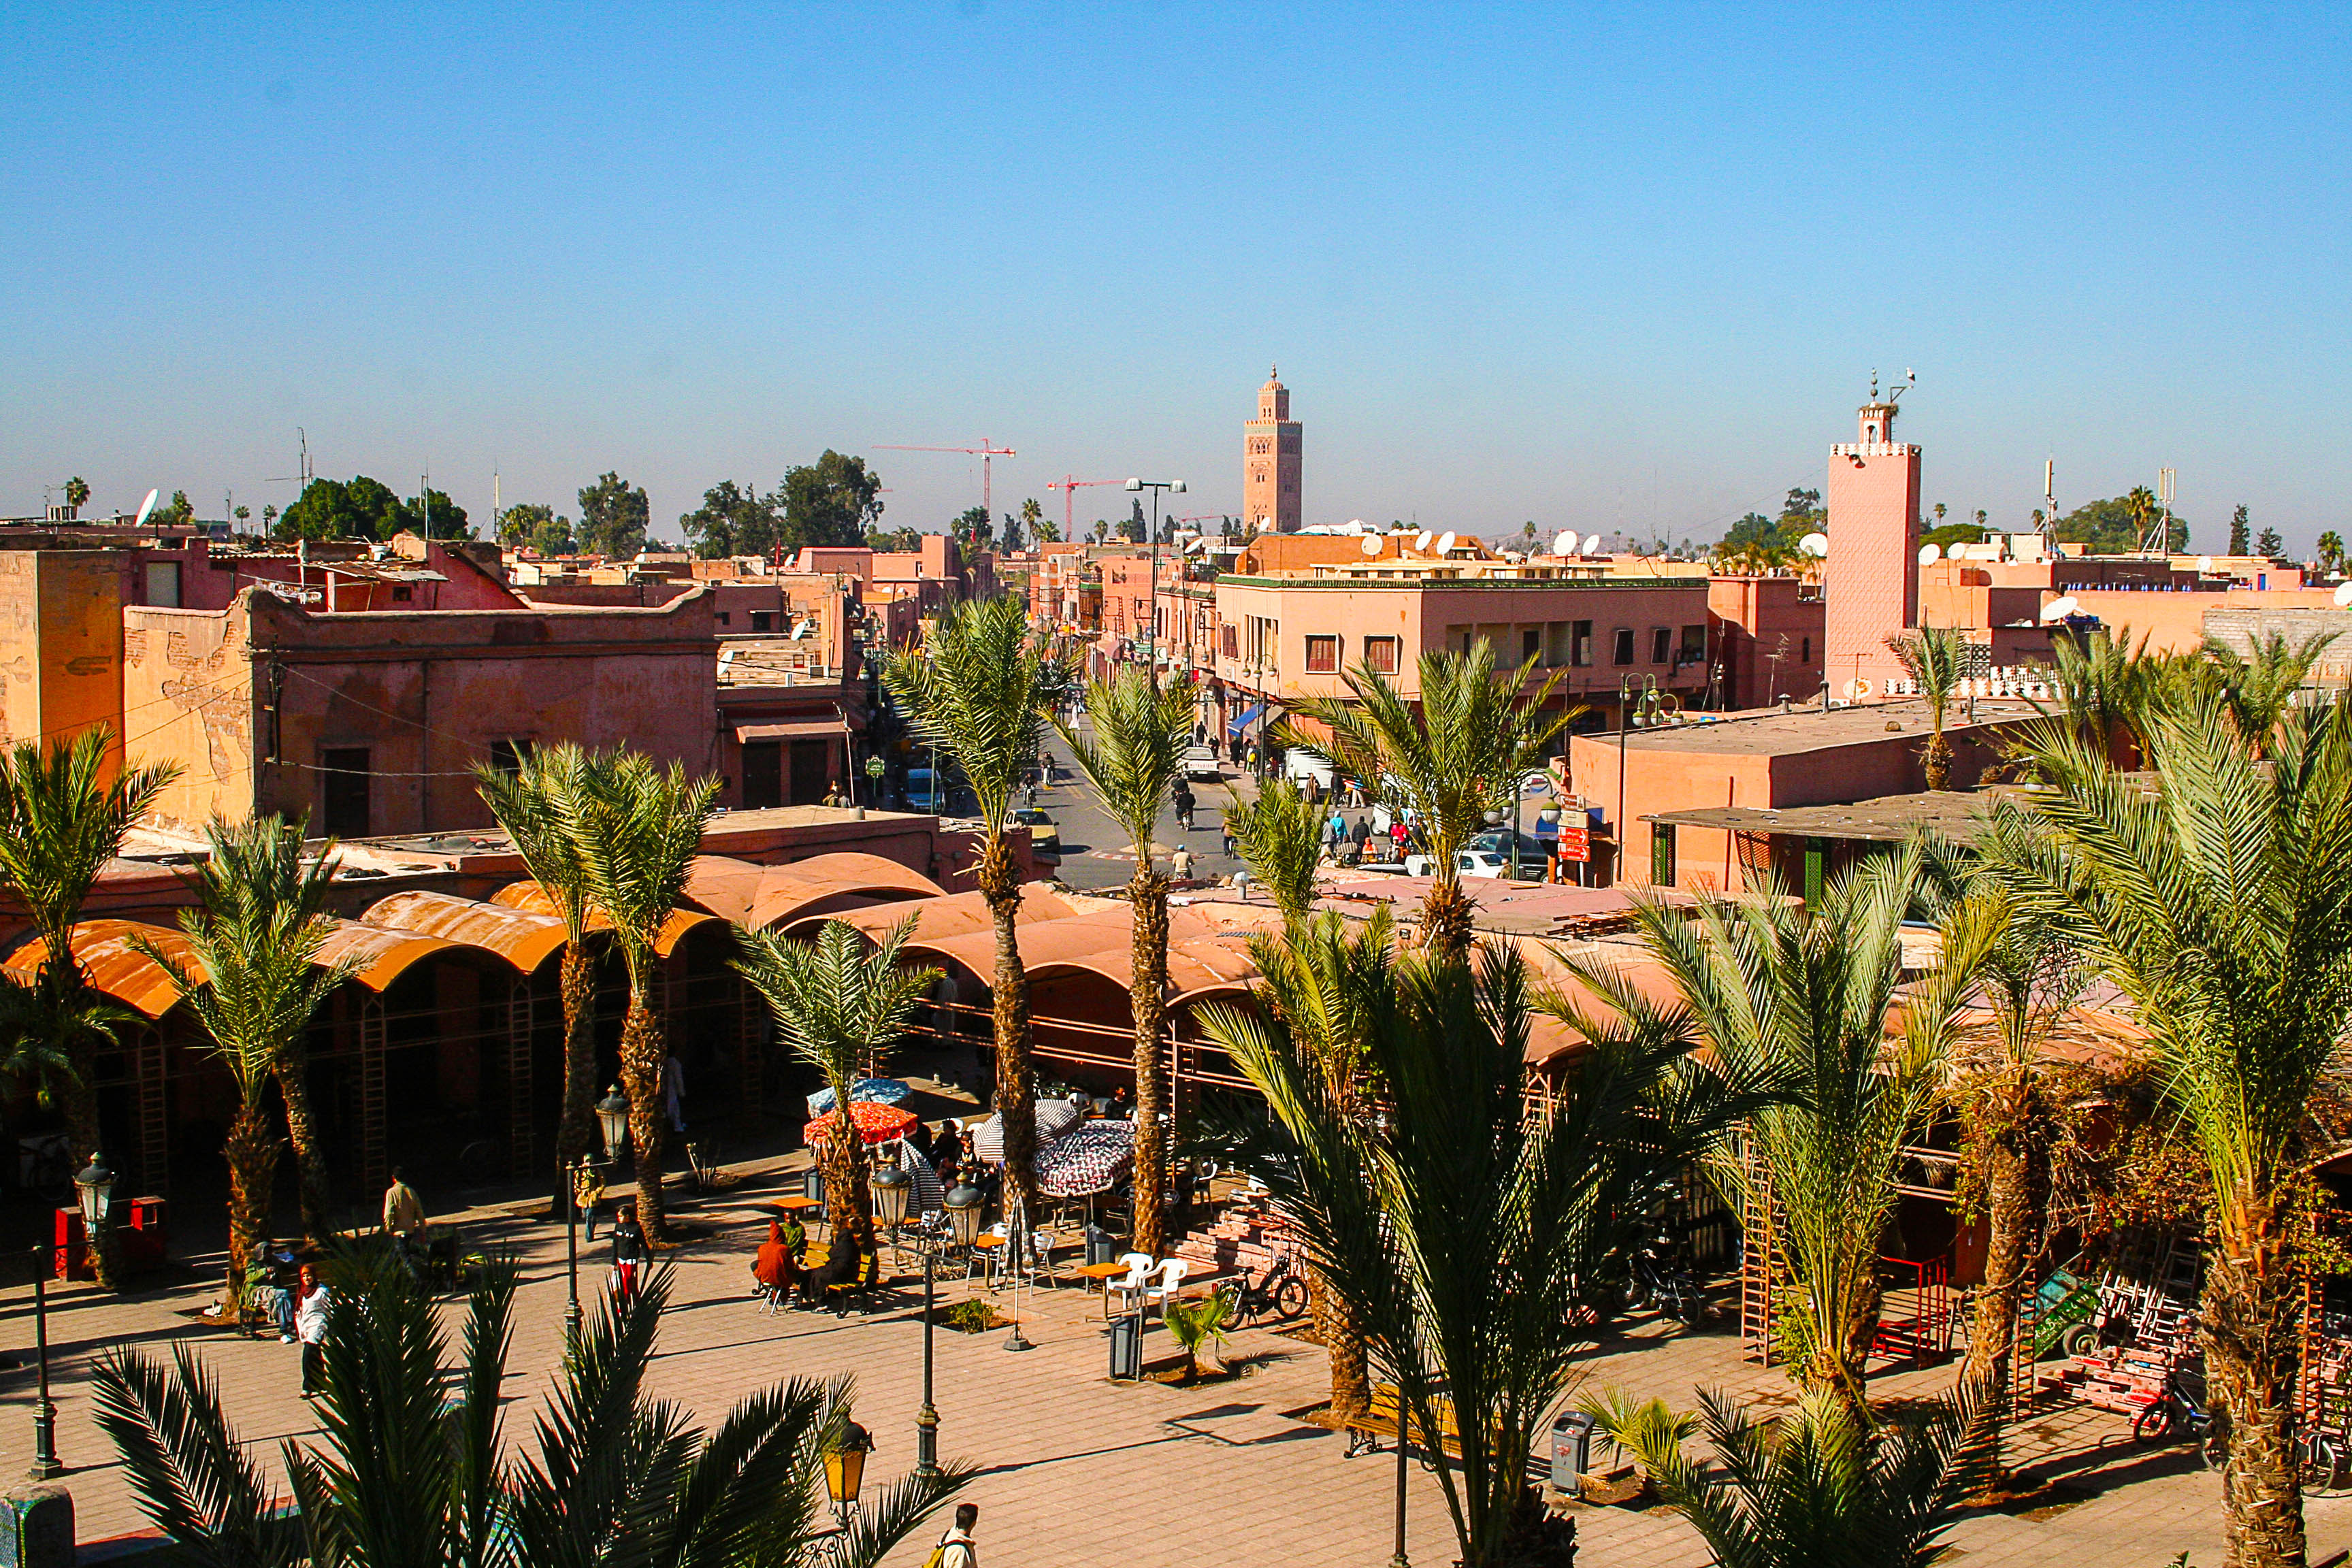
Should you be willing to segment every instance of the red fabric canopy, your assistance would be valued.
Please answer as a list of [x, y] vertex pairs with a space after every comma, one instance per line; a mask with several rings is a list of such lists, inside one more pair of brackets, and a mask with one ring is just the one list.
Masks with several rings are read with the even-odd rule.
[[[916, 1114], [901, 1108], [866, 1101], [852, 1101], [849, 1112], [864, 1143], [876, 1144], [900, 1138], [912, 1131], [918, 1121]], [[837, 1112], [829, 1112], [812, 1119], [804, 1128], [805, 1140], [813, 1144], [826, 1139], [834, 1127]]]

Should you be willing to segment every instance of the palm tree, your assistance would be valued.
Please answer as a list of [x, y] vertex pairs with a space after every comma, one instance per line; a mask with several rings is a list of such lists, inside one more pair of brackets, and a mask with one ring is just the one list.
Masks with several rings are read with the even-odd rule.
[[1194, 721], [1192, 693], [1184, 684], [1160, 689], [1147, 668], [1129, 665], [1113, 680], [1087, 682], [1087, 708], [1093, 722], [1090, 738], [1057, 717], [1054, 720], [1080, 773], [1093, 787], [1105, 812], [1127, 832], [1136, 860], [1128, 892], [1132, 913], [1130, 998], [1136, 1086], [1132, 1246], [1157, 1258], [1163, 1250], [1166, 1231], [1165, 1181], [1171, 1106], [1163, 1070], [1169, 939], [1168, 879], [1154, 862], [1155, 829], [1161, 811], [1181, 777]]
[[1990, 1445], [1979, 1406], [1943, 1400], [1876, 1428], [1859, 1424], [1843, 1402], [1809, 1394], [1776, 1430], [1757, 1425], [1717, 1391], [1699, 1395], [1716, 1460], [1704, 1467], [1683, 1453], [1677, 1433], [1654, 1424], [1635, 1429], [1638, 1452], [1666, 1500], [1683, 1511], [1723, 1568], [1810, 1568], [1828, 1563], [1849, 1568], [1924, 1568], [1945, 1552], [1944, 1536], [1965, 1501], [1979, 1490], [1989, 1472]]
[[[1848, 1405], [1856, 1424], [1866, 1426], [1865, 1359], [1878, 1323], [1880, 1243], [1897, 1200], [1894, 1178], [1906, 1144], [1927, 1104], [1948, 1045], [1948, 1029], [1979, 962], [1975, 951], [1947, 952], [1942, 968], [1905, 995], [1897, 1044], [1888, 1048], [1904, 969], [1898, 930], [1917, 889], [1919, 852], [1909, 846], [1834, 877], [1814, 906], [1775, 896], [1735, 900], [1703, 894], [1696, 922], [1654, 899], [1639, 901], [1633, 913], [1648, 952], [1672, 977], [1681, 1005], [1661, 1010], [1604, 963], [1571, 957], [1570, 969], [1610, 1006], [1649, 1027], [1676, 1032], [1693, 1029], [1711, 1050], [1711, 1064], [1742, 1086], [1766, 1086], [1777, 1094], [1748, 1121], [1746, 1159], [1717, 1158], [1714, 1176], [1752, 1241], [1774, 1232], [1792, 1278], [1777, 1326], [1797, 1377], [1806, 1387]], [[1575, 1014], [1580, 1029], [1600, 1026]]]
[[306, 870], [301, 864], [302, 826], [273, 816], [232, 825], [215, 819], [206, 826], [209, 856], [190, 879], [201, 907], [182, 911], [179, 923], [185, 952], [169, 950], [142, 936], [132, 937], [131, 947], [164, 970], [237, 1084], [240, 1103], [223, 1143], [230, 1176], [227, 1306], [241, 1307], [249, 1268], [268, 1234], [277, 1147], [268, 1114], [267, 1088], [274, 1080], [280, 1086], [290, 1137], [302, 1165], [302, 1205], [306, 1234], [322, 1245], [333, 1235], [325, 1214], [323, 1158], [310, 1123], [304, 1064], [305, 1035], [318, 1008], [357, 967], [356, 957], [321, 965], [317, 957], [334, 923], [323, 910], [335, 867], [322, 857]]
[[[1529, 670], [1497, 671], [1493, 646], [1481, 637], [1465, 653], [1424, 652], [1418, 663], [1419, 703], [1406, 700], [1389, 679], [1363, 662], [1343, 677], [1350, 699], [1297, 698], [1280, 727], [1285, 743], [1331, 753], [1339, 766], [1380, 792], [1392, 814], [1412, 814], [1434, 864], [1432, 888], [1423, 905], [1423, 942], [1457, 956], [1467, 952], [1471, 938], [1471, 906], [1460, 885], [1454, 857], [1463, 844], [1487, 826], [1486, 813], [1513, 805], [1521, 776], [1544, 765], [1548, 743], [1586, 709], [1580, 704], [1545, 711], [1563, 676], [1557, 672], [1530, 696], [1520, 696]], [[1297, 728], [1299, 718], [1328, 730], [1328, 742]]]
[[1574, 1383], [1597, 1272], [1625, 1244], [1642, 1197], [1713, 1140], [1745, 1106], [1718, 1076], [1688, 1070], [1688, 1039], [1663, 1030], [1601, 1032], [1564, 1096], [1531, 1115], [1523, 1099], [1531, 1001], [1527, 963], [1513, 948], [1486, 945], [1470, 960], [1427, 950], [1402, 957], [1378, 984], [1349, 984], [1347, 1004], [1360, 1012], [1367, 1061], [1390, 1089], [1385, 1118], [1368, 1117], [1329, 1094], [1321, 1062], [1286, 1018], [1218, 1005], [1203, 1009], [1203, 1027], [1264, 1095], [1273, 1117], [1239, 1111], [1225, 1122], [1230, 1144], [1255, 1167], [1329, 1282], [1364, 1327], [1372, 1357], [1423, 1430], [1458, 1434], [1459, 1461], [1438, 1467], [1463, 1563], [1482, 1568], [1558, 1551], [1555, 1530], [1526, 1480], [1533, 1428]]
[[1884, 641], [1902, 663], [1909, 678], [1919, 685], [1929, 711], [1930, 737], [1923, 757], [1923, 774], [1927, 790], [1939, 791], [1950, 788], [1952, 749], [1944, 732], [1947, 715], [1955, 689], [1968, 671], [1969, 644], [1958, 628], [1924, 626], [1915, 630], [1889, 636]]
[[2332, 575], [2340, 572], [2346, 558], [2345, 543], [2341, 535], [2332, 529], [2319, 535], [2316, 542], [2317, 563], [2324, 573]]
[[857, 929], [842, 921], [826, 921], [813, 942], [787, 939], [774, 931], [735, 928], [740, 953], [734, 965], [768, 1002], [781, 1038], [803, 1059], [818, 1068], [835, 1095], [836, 1123], [824, 1152], [827, 1209], [859, 1252], [874, 1245], [865, 1149], [849, 1115], [853, 1082], [878, 1069], [889, 1048], [904, 1036], [940, 970], [900, 968], [899, 954], [916, 929], [917, 917], [908, 916], [870, 950]]
[[2154, 715], [2151, 761], [2161, 781], [2153, 798], [2089, 747], [2063, 737], [2032, 758], [2041, 785], [1994, 845], [2038, 836], [2053, 852], [2050, 867], [2004, 855], [2001, 867], [2050, 919], [2063, 920], [2095, 967], [2127, 995], [2209, 1181], [2213, 1234], [2199, 1317], [2211, 1396], [2230, 1417], [2222, 1502], [2231, 1563], [2301, 1563], [2306, 1546], [2291, 1423], [2303, 1266], [2290, 1240], [2312, 1201], [2303, 1173], [2329, 1141], [2313, 1116], [2314, 1094], [2338, 1069], [2352, 1014], [2352, 710], [2340, 703], [2286, 710], [2265, 757], [2251, 755], [2227, 696], [2210, 689]]
[[[2091, 976], [2081, 953], [2060, 923], [2046, 919], [1988, 862], [1955, 846], [1932, 845], [1928, 859], [1937, 873], [1925, 900], [1937, 918], [1946, 951], [1978, 951], [1979, 987], [1953, 1035], [1943, 1101], [1955, 1111], [1961, 1130], [1961, 1191], [1974, 1194], [1987, 1219], [1987, 1247], [1982, 1282], [1976, 1294], [1961, 1384], [1982, 1390], [1987, 1417], [1997, 1435], [2011, 1393], [2021, 1299], [2032, 1284], [2032, 1255], [2045, 1229], [2052, 1193], [2053, 1152], [2072, 1106], [2094, 1091], [2080, 1058], [2054, 1047], [2095, 1043], [2073, 1016]], [[2048, 866], [2046, 847], [2011, 836], [2002, 854]]]
[[635, 1152], [640, 1222], [649, 1237], [663, 1237], [662, 1179], [667, 1122], [663, 1111], [662, 1078], [667, 1051], [665, 1026], [656, 1003], [662, 986], [661, 932], [684, 894], [688, 870], [712, 812], [719, 782], [715, 777], [689, 780], [677, 763], [662, 768], [639, 752], [623, 752], [588, 759], [581, 771], [575, 845], [595, 907], [608, 917], [627, 973], [629, 994], [620, 1040], [621, 1080], [630, 1104], [629, 1131]]
[[714, 1433], [691, 1426], [684, 1405], [651, 1398], [642, 1386], [670, 1287], [666, 1272], [653, 1276], [631, 1308], [607, 1299], [562, 1366], [524, 1454], [505, 1453], [500, 1409], [517, 1276], [510, 1265], [484, 1268], [471, 1289], [459, 1357], [452, 1363], [432, 1302], [385, 1255], [331, 1265], [320, 1444], [284, 1444], [292, 1512], [280, 1514], [280, 1491], [223, 1411], [217, 1377], [183, 1343], [166, 1367], [135, 1348], [113, 1347], [94, 1368], [98, 1422], [113, 1441], [145, 1515], [187, 1560], [234, 1568], [336, 1564], [342, 1568], [516, 1568], [631, 1561], [689, 1568], [873, 1566], [970, 1477], [962, 1465], [892, 1483], [829, 1545], [822, 1456], [851, 1431], [852, 1383], [797, 1378], [743, 1398]]
[[2168, 656], [2149, 653], [2147, 633], [2134, 645], [2127, 625], [2112, 630], [2094, 630], [2079, 640], [2071, 635], [2053, 637], [2052, 687], [2058, 707], [2042, 710], [2043, 717], [2027, 728], [2038, 736], [2053, 724], [2069, 728], [2088, 738], [2120, 763], [2145, 755], [2148, 709], [2162, 681]]
[[579, 821], [588, 773], [587, 755], [574, 742], [532, 748], [511, 775], [487, 765], [477, 767], [478, 787], [531, 877], [566, 927], [566, 941], [559, 975], [564, 1034], [562, 1106], [557, 1141], [558, 1168], [566, 1170], [595, 1147], [595, 965], [586, 942], [594, 904], [584, 857], [579, 853]]
[[86, 480], [79, 476], [74, 476], [68, 480], [63, 490], [65, 503], [68, 507], [76, 510], [88, 503], [91, 493], [90, 488]]
[[1265, 886], [1286, 923], [1307, 918], [1318, 891], [1318, 873], [1322, 858], [1321, 836], [1328, 814], [1289, 780], [1268, 780], [1253, 802], [1235, 802], [1225, 813], [1223, 825], [1234, 839], [1235, 850], [1255, 879]]
[[1025, 772], [1036, 764], [1047, 722], [1042, 710], [1057, 688], [1043, 637], [1032, 634], [1021, 600], [1003, 596], [948, 605], [920, 647], [894, 655], [884, 677], [918, 737], [936, 744], [957, 762], [976, 798], [985, 842], [975, 879], [993, 921], [997, 950], [992, 984], [997, 1109], [1008, 1176], [1026, 1215], [1039, 1213], [1034, 1164], [1036, 1135], [1027, 980], [1015, 933], [1021, 890], [1007, 831], [1013, 803]]
[[[120, 851], [125, 837], [182, 771], [175, 762], [122, 768], [114, 755], [114, 732], [98, 724], [64, 742], [17, 742], [0, 760], [0, 879], [18, 897], [45, 951], [37, 984], [46, 988], [47, 1016], [59, 1026], [92, 1017], [93, 991], [71, 945], [71, 931], [97, 875]], [[99, 1140], [94, 1058], [105, 1033], [77, 1026], [67, 1029], [55, 1043], [69, 1071], [58, 1080], [76, 1158], [97, 1152]], [[100, 1282], [110, 1290], [117, 1286], [112, 1244], [103, 1237], [92, 1240], [91, 1255]]]
[[2242, 655], [2229, 644], [2209, 635], [2203, 647], [2204, 668], [2224, 695], [2231, 720], [2242, 742], [2258, 755], [2267, 755], [2283, 715], [2288, 710], [2319, 658], [2341, 634], [2334, 631], [2315, 634], [2292, 646], [2280, 632], [2252, 641], [2249, 654]]

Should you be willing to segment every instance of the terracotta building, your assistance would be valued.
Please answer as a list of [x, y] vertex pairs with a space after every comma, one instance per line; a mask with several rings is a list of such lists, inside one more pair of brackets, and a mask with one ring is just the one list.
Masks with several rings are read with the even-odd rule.
[[1887, 680], [1902, 677], [1902, 667], [1884, 640], [1888, 635], [1918, 625], [1918, 553], [1921, 448], [1893, 438], [1901, 387], [1882, 401], [1874, 376], [1871, 400], [1858, 409], [1859, 440], [1832, 447], [1825, 490], [1830, 546], [1826, 573], [1827, 677], [1838, 696], [1884, 692]]
[[1259, 391], [1257, 416], [1244, 426], [1244, 520], [1255, 529], [1281, 533], [1296, 532], [1303, 523], [1301, 486], [1302, 429], [1290, 416], [1288, 390], [1279, 382], [1277, 370]]

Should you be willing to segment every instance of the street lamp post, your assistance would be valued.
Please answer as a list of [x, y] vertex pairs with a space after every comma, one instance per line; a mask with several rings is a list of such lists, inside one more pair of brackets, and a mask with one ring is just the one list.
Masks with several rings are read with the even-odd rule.
[[565, 1312], [565, 1342], [568, 1352], [576, 1352], [581, 1337], [583, 1316], [577, 1286], [579, 1258], [578, 1243], [579, 1190], [581, 1180], [593, 1166], [593, 1157], [584, 1152], [567, 1171], [567, 1305]]
[[50, 1269], [49, 1260], [44, 1256], [35, 1271], [36, 1330], [38, 1373], [38, 1390], [34, 1419], [35, 1454], [27, 1474], [31, 1480], [47, 1482], [63, 1472], [55, 1446], [56, 1407], [50, 1394], [47, 1337], [46, 1330], [46, 1280]]
[[1159, 510], [1161, 491], [1186, 493], [1187, 486], [1185, 480], [1151, 481], [1130, 477], [1124, 487], [1129, 492], [1152, 491], [1152, 515], [1150, 542], [1150, 610], [1146, 624], [1147, 668], [1155, 688], [1157, 684], [1157, 629], [1159, 616], [1157, 568], [1159, 546]]

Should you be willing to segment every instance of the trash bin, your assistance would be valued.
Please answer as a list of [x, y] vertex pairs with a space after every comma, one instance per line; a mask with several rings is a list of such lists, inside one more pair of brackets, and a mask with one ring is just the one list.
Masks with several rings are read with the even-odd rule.
[[1118, 1240], [1111, 1233], [1090, 1224], [1085, 1230], [1086, 1263], [1089, 1266], [1111, 1262], [1118, 1256]]
[[1122, 1315], [1112, 1320], [1109, 1326], [1109, 1377], [1114, 1380], [1139, 1381], [1142, 1374], [1142, 1339], [1144, 1321], [1140, 1313]]
[[1596, 1425], [1594, 1417], [1579, 1410], [1563, 1413], [1553, 1425], [1549, 1483], [1556, 1489], [1574, 1495], [1580, 1488], [1580, 1478], [1589, 1471], [1591, 1438]]
[[822, 1205], [825, 1197], [824, 1176], [821, 1168], [813, 1166], [803, 1173], [803, 1196]]

